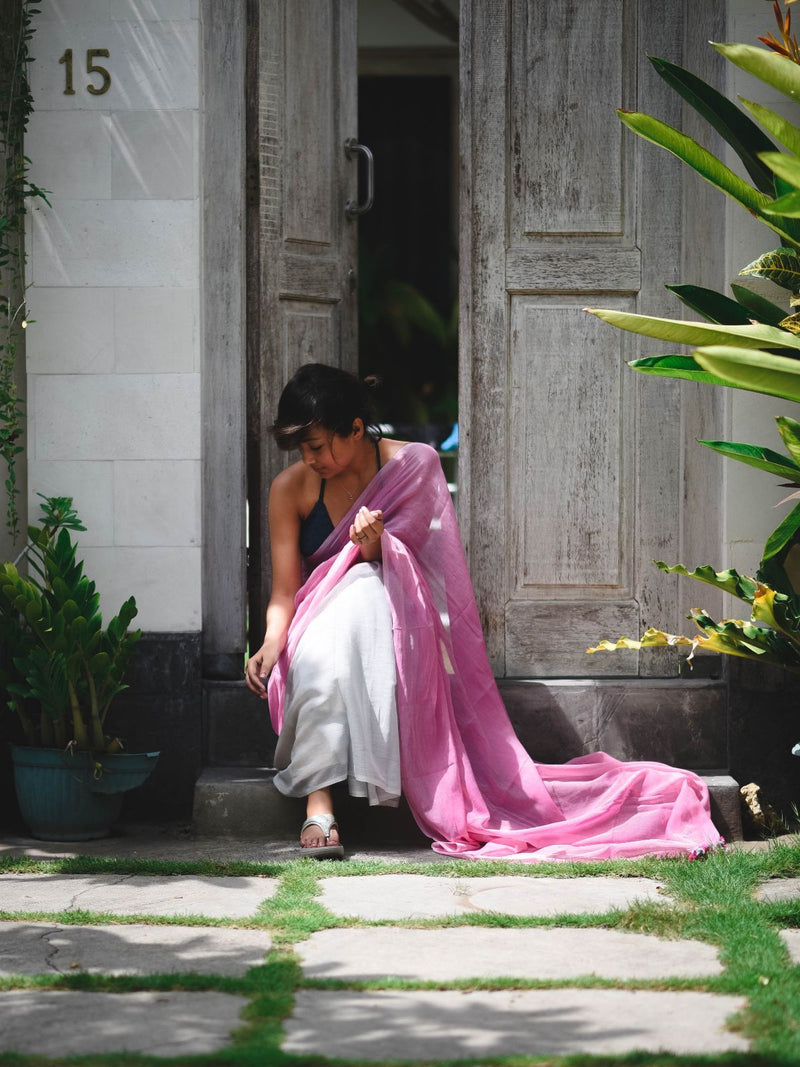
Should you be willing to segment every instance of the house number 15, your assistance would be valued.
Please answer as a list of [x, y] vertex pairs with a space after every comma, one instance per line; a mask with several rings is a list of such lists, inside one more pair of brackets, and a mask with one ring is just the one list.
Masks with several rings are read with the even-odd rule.
[[[97, 85], [91, 83], [86, 86], [88, 92], [94, 95], [101, 95], [107, 92], [111, 85], [111, 75], [106, 68], [94, 62], [97, 57], [109, 58], [110, 54], [109, 49], [88, 49], [86, 53], [86, 70], [88, 75], [98, 75], [102, 81]], [[69, 47], [58, 61], [65, 66], [65, 76], [66, 86], [64, 90], [64, 95], [75, 95], [75, 90], [73, 84], [73, 50]]]

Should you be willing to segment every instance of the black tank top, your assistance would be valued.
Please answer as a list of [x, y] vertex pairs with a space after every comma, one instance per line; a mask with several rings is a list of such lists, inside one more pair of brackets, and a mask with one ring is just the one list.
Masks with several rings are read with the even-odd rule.
[[[333, 530], [334, 526], [331, 520], [326, 506], [324, 502], [325, 480], [323, 479], [321, 483], [319, 495], [315, 505], [306, 517], [301, 520], [299, 540], [301, 554], [305, 557], [309, 557], [317, 551]], [[374, 442], [378, 470], [381, 470], [381, 460], [378, 441]]]

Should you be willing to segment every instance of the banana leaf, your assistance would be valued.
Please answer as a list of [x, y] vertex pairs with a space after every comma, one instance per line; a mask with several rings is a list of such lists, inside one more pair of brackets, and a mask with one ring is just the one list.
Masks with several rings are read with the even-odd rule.
[[800, 67], [787, 57], [776, 55], [760, 47], [737, 43], [712, 43], [713, 47], [723, 55], [727, 60], [796, 101], [800, 101]]
[[681, 67], [664, 59], [649, 57], [657, 73], [696, 110], [723, 138], [737, 153], [757, 188], [766, 195], [772, 195], [773, 189], [772, 175], [758, 154], [771, 151], [775, 147], [762, 130], [729, 99], [700, 78]]
[[763, 208], [772, 203], [771, 199], [738, 176], [723, 163], [697, 142], [667, 124], [643, 113], [618, 110], [618, 114], [622, 122], [641, 137], [667, 150], [696, 171], [702, 177], [762, 220], [771, 228], [792, 242], [800, 241], [800, 224], [792, 219], [777, 219], [763, 214]]
[[791, 480], [793, 483], [800, 484], [800, 466], [789, 458], [768, 448], [743, 443], [727, 442], [708, 440], [701, 440], [699, 443], [724, 456], [735, 459], [745, 464]]
[[769, 325], [778, 326], [785, 316], [785, 311], [771, 301], [746, 286], [736, 283], [731, 283], [731, 288], [738, 302], [744, 306], [750, 313], [752, 318]]
[[694, 350], [692, 354], [699, 365], [716, 376], [732, 381], [742, 388], [794, 401], [800, 403], [800, 361], [782, 355], [725, 346], [710, 346]]
[[692, 356], [673, 354], [660, 355], [643, 357], [628, 362], [628, 366], [642, 373], [664, 377], [681, 379], [734, 388], [745, 388], [710, 373], [699, 366]]
[[742, 104], [764, 128], [768, 130], [779, 142], [796, 155], [800, 155], [800, 128], [783, 116], [759, 103], [740, 98]]
[[727, 325], [666, 319], [615, 310], [586, 307], [586, 311], [616, 327], [631, 332], [679, 344], [696, 345], [727, 345], [749, 349], [778, 348], [792, 348], [800, 350], [800, 339], [785, 331], [760, 323], [748, 325]]
[[750, 325], [751, 316], [745, 308], [735, 300], [713, 290], [699, 286], [687, 284], [666, 285], [667, 289], [676, 295], [681, 302], [713, 323], [732, 325]]

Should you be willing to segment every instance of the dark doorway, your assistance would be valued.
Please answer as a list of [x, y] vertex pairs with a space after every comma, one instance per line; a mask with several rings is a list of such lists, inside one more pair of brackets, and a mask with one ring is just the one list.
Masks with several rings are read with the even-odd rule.
[[359, 139], [372, 149], [375, 161], [375, 206], [359, 220], [359, 373], [379, 375], [383, 383], [376, 397], [381, 421], [392, 425], [397, 436], [425, 440], [438, 447], [450, 434], [457, 417], [457, 248], [455, 232], [454, 130], [454, 79], [446, 75], [369, 75], [359, 77]]

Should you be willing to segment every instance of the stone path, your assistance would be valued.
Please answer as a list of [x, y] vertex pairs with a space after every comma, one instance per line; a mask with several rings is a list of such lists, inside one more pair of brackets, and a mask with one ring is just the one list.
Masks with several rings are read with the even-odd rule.
[[[575, 1054], [620, 1055], [638, 1050], [690, 1055], [746, 1051], [749, 1043], [730, 1026], [730, 1018], [745, 1007], [744, 998], [703, 992], [575, 987], [584, 976], [637, 983], [679, 976], [699, 981], [722, 972], [714, 947], [693, 941], [672, 941], [614, 929], [557, 925], [534, 927], [347, 925], [353, 922], [390, 924], [494, 913], [515, 917], [596, 914], [629, 907], [634, 900], [669, 901], [657, 883], [646, 879], [502, 877], [483, 878], [412, 875], [337, 876], [326, 864], [317, 899], [337, 917], [338, 924], [294, 945], [308, 987], [297, 991], [294, 1009], [285, 1022], [284, 1052], [302, 1056], [381, 1060]], [[124, 975], [189, 974], [241, 976], [262, 962], [273, 945], [269, 930], [214, 927], [214, 918], [251, 920], [280, 887], [278, 878], [232, 878], [30, 874], [0, 875], [0, 910], [11, 917], [0, 923], [0, 976], [89, 974]], [[212, 1053], [232, 1043], [248, 998], [223, 992], [85, 992], [39, 989], [15, 989], [0, 993], [0, 1051], [57, 1056], [128, 1051], [163, 1057]], [[481, 989], [352, 989], [346, 985], [399, 979], [449, 984], [471, 978]], [[800, 887], [769, 883], [758, 892], [763, 900], [787, 899], [780, 892], [800, 894]], [[787, 931], [784, 939], [794, 961], [800, 959], [800, 931]], [[209, 919], [188, 925], [158, 923], [160, 917]], [[86, 920], [72, 925], [57, 916], [76, 911], [88, 913]], [[489, 988], [500, 979], [519, 979], [519, 988]], [[334, 979], [346, 988], [314, 988], [314, 983]], [[564, 983], [556, 988], [524, 988], [536, 981]], [[135, 923], [114, 920], [141, 915]]]

